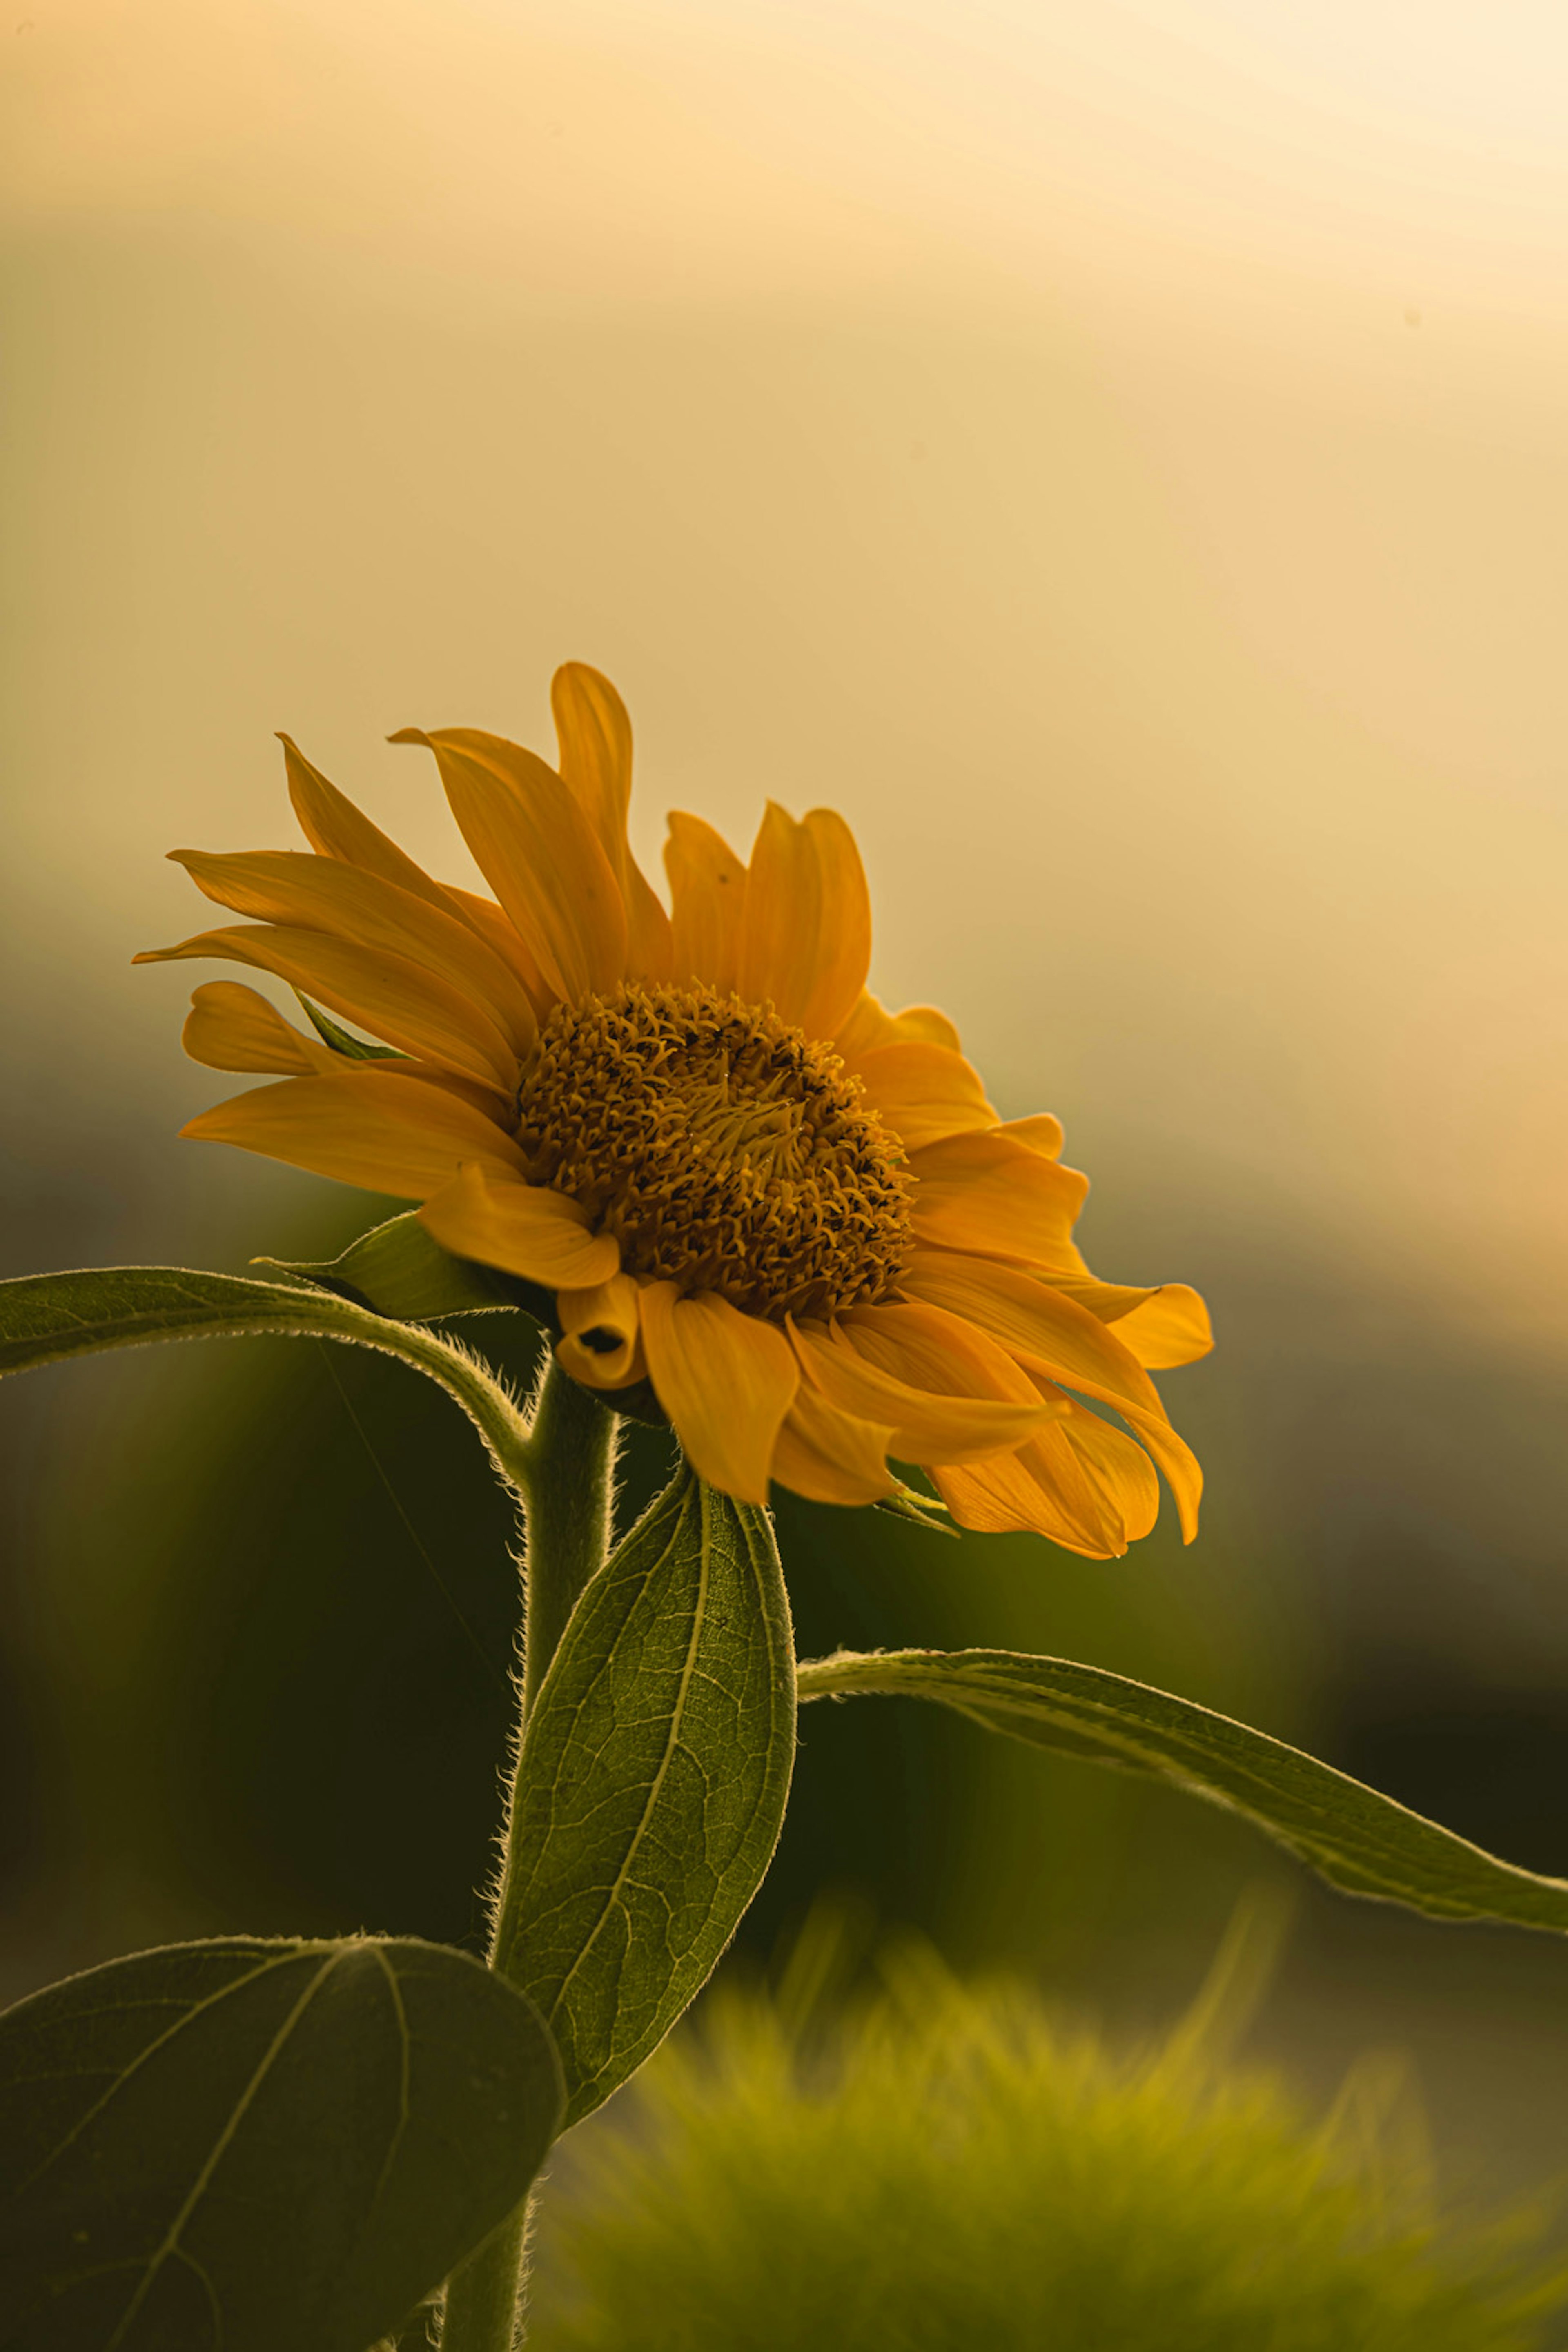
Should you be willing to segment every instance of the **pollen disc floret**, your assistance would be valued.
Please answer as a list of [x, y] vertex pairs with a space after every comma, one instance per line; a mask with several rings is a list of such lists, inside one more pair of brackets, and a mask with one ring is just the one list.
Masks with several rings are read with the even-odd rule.
[[718, 1293], [742, 1310], [768, 1317], [825, 1316], [884, 1298], [900, 1280], [912, 1244], [905, 1156], [835, 1053], [764, 1009], [709, 988], [627, 985], [554, 1010], [541, 1033], [539, 1056], [521, 1087], [519, 1139], [532, 1180], [567, 1194], [617, 1239], [627, 1272]]

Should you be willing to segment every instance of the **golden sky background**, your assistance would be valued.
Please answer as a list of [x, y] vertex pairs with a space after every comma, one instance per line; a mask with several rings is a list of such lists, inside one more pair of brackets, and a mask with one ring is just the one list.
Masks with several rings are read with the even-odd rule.
[[13, 0], [1, 30], [0, 228], [5, 263], [7, 1087], [29, 1160], [122, 1148], [188, 1186], [168, 1122], [212, 1094], [174, 1045], [189, 971], [128, 972], [129, 952], [199, 927], [197, 901], [161, 850], [284, 842], [279, 726], [422, 854], [461, 869], [426, 761], [381, 740], [401, 724], [479, 723], [546, 745], [549, 671], [577, 656], [617, 677], [639, 730], [639, 840], [652, 859], [666, 806], [697, 806], [744, 842], [766, 795], [846, 811], [872, 871], [883, 992], [943, 1002], [1009, 1109], [1055, 1106], [1101, 1193], [1168, 1181], [1552, 1350], [1568, 1327], [1565, 565], [1568, 553], [1568, 17], [1560, 5], [1189, 0], [1091, 7], [1044, 0], [592, 0], [571, 7], [502, 0]]

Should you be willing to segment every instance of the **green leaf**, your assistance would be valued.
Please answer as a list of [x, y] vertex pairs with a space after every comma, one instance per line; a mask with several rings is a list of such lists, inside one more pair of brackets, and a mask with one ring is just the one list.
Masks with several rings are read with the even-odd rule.
[[526, 1427], [510, 1392], [475, 1357], [419, 1326], [376, 1314], [343, 1297], [304, 1284], [279, 1284], [184, 1269], [139, 1267], [84, 1270], [29, 1276], [0, 1283], [0, 1376], [86, 1354], [155, 1341], [270, 1334], [323, 1339], [370, 1347], [397, 1357], [445, 1387], [477, 1426], [501, 1476], [517, 1487], [526, 1484], [529, 1456]]
[[558, 2060], [539, 2015], [519, 1993], [463, 1953], [422, 1942], [358, 1939], [309, 1943], [237, 1939], [171, 1947], [112, 1962], [33, 1996], [0, 2017], [0, 2322], [7, 2352], [359, 2352], [389, 2331], [525, 2196], [556, 2128], [563, 2096]]
[[1568, 1882], [1544, 1877], [1503, 1862], [1345, 1775], [1279, 1740], [1185, 1700], [1088, 1664], [998, 1651], [842, 1654], [800, 1665], [800, 1700], [859, 1694], [904, 1695], [945, 1703], [993, 1729], [1068, 1755], [1154, 1776], [1244, 1815], [1341, 1888], [1452, 1919], [1494, 1918], [1541, 1929], [1568, 1932]]
[[85, 1354], [159, 1340], [278, 1330], [321, 1332], [324, 1319], [352, 1337], [359, 1328], [352, 1308], [287, 1286], [242, 1277], [174, 1268], [135, 1267], [80, 1270], [27, 1276], [0, 1283], [0, 1376]]
[[717, 1964], [769, 1865], [784, 1814], [795, 1737], [793, 1640], [785, 1591], [768, 1514], [713, 1492], [683, 1469], [583, 1592], [531, 1714], [522, 1751], [497, 1963], [530, 1993], [558, 2042], [567, 2082], [569, 2123], [598, 2105], [658, 2045]]
[[325, 1262], [290, 1262], [261, 1257], [255, 1262], [293, 1276], [333, 1294], [359, 1300], [378, 1313], [407, 1321], [422, 1321], [456, 1314], [521, 1307], [548, 1327], [554, 1321], [553, 1301], [550, 1292], [446, 1252], [434, 1239], [414, 1211], [397, 1215], [359, 1237], [336, 1259]]
[[409, 1059], [396, 1049], [357, 1037], [342, 1026], [300, 992], [295, 990], [297, 999], [322, 1041], [335, 1052], [351, 1060]]

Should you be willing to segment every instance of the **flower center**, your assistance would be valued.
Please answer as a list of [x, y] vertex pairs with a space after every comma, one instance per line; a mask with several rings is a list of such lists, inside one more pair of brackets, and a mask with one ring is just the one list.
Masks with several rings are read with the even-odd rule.
[[531, 1179], [568, 1194], [619, 1241], [626, 1271], [717, 1293], [748, 1313], [821, 1316], [885, 1297], [900, 1277], [910, 1247], [910, 1180], [899, 1140], [886, 1130], [836, 1054], [764, 1010], [708, 989], [622, 985], [612, 993], [554, 1008], [520, 1094], [520, 1140]]

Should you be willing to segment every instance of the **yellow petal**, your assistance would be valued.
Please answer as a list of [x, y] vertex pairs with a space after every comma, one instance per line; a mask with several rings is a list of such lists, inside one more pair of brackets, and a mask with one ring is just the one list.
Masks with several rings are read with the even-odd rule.
[[998, 1117], [987, 1099], [979, 1076], [961, 1055], [941, 1045], [910, 1041], [875, 1047], [847, 1065], [850, 1074], [863, 1082], [868, 1101], [910, 1151], [964, 1130], [995, 1129]]
[[626, 707], [611, 682], [589, 665], [574, 662], [559, 667], [552, 683], [552, 701], [558, 739], [561, 774], [584, 811], [616, 877], [627, 918], [627, 975], [652, 980], [668, 980], [671, 970], [670, 920], [631, 855], [627, 835], [627, 815], [631, 791], [632, 730]]
[[1154, 1525], [1159, 1507], [1159, 1485], [1153, 1464], [1142, 1445], [1099, 1416], [1075, 1404], [1067, 1419], [1052, 1425], [1047, 1434], [1050, 1442], [1068, 1444], [1089, 1478], [1103, 1493], [1108, 1512], [1118, 1525], [1123, 1548], [1143, 1538]]
[[1163, 1407], [1152, 1382], [1109, 1325], [1036, 1276], [991, 1261], [957, 1253], [923, 1249], [915, 1251], [900, 1287], [909, 1295], [968, 1320], [1000, 1342], [1014, 1357], [1048, 1378], [1119, 1404], [1126, 1402], [1163, 1416]]
[[874, 1049], [900, 1041], [897, 1024], [874, 995], [863, 990], [836, 1031], [834, 1040], [847, 1062]]
[[1070, 1245], [1071, 1230], [1088, 1190], [1088, 1179], [995, 1132], [958, 1135], [910, 1153], [910, 1169], [920, 1181], [910, 1208], [915, 1234], [931, 1244], [1025, 1263], [1046, 1263]]
[[952, 1516], [962, 1526], [979, 1532], [1033, 1532], [1082, 1556], [1098, 1559], [1121, 1558], [1129, 1541], [1124, 1517], [1068, 1434], [1066, 1417], [1013, 1453], [959, 1466], [932, 1465], [931, 1475]]
[[893, 1376], [917, 1386], [1026, 1405], [1036, 1385], [1005, 1349], [963, 1317], [925, 1301], [852, 1307], [840, 1319], [839, 1328], [861, 1355]]
[[869, 898], [858, 850], [848, 826], [834, 811], [815, 810], [798, 823], [770, 801], [753, 848], [749, 871], [738, 992], [750, 1003], [773, 1003], [782, 1018], [799, 1026], [812, 1038], [831, 1038], [847, 1017], [864, 986], [870, 958], [871, 929]]
[[552, 680], [551, 698], [559, 747], [560, 772], [589, 817], [607, 856], [613, 856], [613, 844], [625, 841], [631, 791], [633, 743], [630, 719], [622, 698], [609, 679], [587, 664], [572, 662], [560, 666]]
[[529, 1184], [505, 1168], [465, 1162], [452, 1180], [425, 1201], [419, 1218], [436, 1240], [453, 1255], [482, 1263], [552, 1288], [584, 1288], [611, 1279], [619, 1269], [619, 1246], [611, 1234], [589, 1233], [586, 1213], [574, 1202], [547, 1188]]
[[504, 739], [470, 730], [403, 730], [393, 741], [426, 743], [435, 753], [449, 803], [469, 849], [552, 992], [569, 1003], [615, 986], [626, 974], [627, 945], [625, 910], [617, 881], [584, 812], [560, 776], [535, 755]]
[[1059, 1158], [1065, 1139], [1061, 1122], [1051, 1113], [1040, 1113], [1000, 1124], [996, 1131], [999, 1135], [1016, 1141], [1047, 1159], [1054, 1160]]
[[894, 1433], [836, 1409], [804, 1379], [781, 1429], [773, 1454], [773, 1475], [777, 1482], [811, 1500], [849, 1507], [865, 1506], [896, 1492], [898, 1483], [888, 1466], [887, 1457]]
[[890, 1015], [874, 996], [863, 991], [835, 1034], [835, 1040], [847, 1062], [877, 1047], [905, 1043], [929, 1043], [960, 1052], [961, 1045], [956, 1026], [939, 1009], [927, 1005], [912, 1005]]
[[641, 1301], [643, 1339], [652, 1383], [693, 1468], [708, 1483], [744, 1502], [766, 1504], [770, 1471], [780, 1429], [799, 1385], [799, 1370], [787, 1341], [777, 1328], [742, 1313], [713, 1292], [681, 1298], [671, 1283], [647, 1285]]
[[361, 947], [318, 930], [260, 925], [227, 928], [198, 935], [171, 948], [137, 956], [136, 962], [216, 957], [270, 971], [366, 1030], [407, 1053], [441, 1063], [492, 1086], [508, 1100], [515, 1094], [519, 1075], [517, 1055], [486, 1013], [469, 997], [404, 957]]
[[664, 857], [672, 899], [672, 971], [678, 982], [695, 978], [724, 994], [738, 987], [748, 876], [743, 863], [709, 824], [694, 816], [671, 811]]
[[1185, 1284], [1165, 1284], [1151, 1290], [1126, 1312], [1114, 1318], [1115, 1337], [1148, 1369], [1173, 1369], [1194, 1361], [1210, 1352], [1214, 1344], [1208, 1311], [1201, 1295]]
[[242, 915], [272, 924], [322, 930], [369, 949], [403, 957], [452, 983], [483, 1008], [517, 1055], [525, 1054], [535, 1041], [537, 1024], [531, 1002], [515, 974], [468, 923], [448, 908], [440, 908], [372, 873], [324, 857], [288, 852], [263, 852], [225, 856], [177, 850], [170, 857], [185, 867], [205, 896]]
[[889, 1450], [900, 1460], [922, 1464], [963, 1461], [1016, 1444], [1058, 1409], [1015, 1388], [997, 1392], [989, 1359], [982, 1358], [979, 1334], [972, 1347], [964, 1334], [942, 1333], [941, 1345], [921, 1355], [889, 1343], [885, 1334], [854, 1337], [842, 1324], [832, 1328], [806, 1324], [791, 1328], [804, 1371], [827, 1402], [840, 1411], [893, 1432]]
[[449, 884], [447, 887], [447, 897], [466, 922], [520, 980], [538, 1017], [547, 1011], [554, 1000], [554, 992], [546, 984], [538, 963], [501, 907], [493, 900]]
[[479, 1161], [503, 1175], [521, 1170], [521, 1156], [509, 1137], [475, 1109], [443, 1088], [385, 1069], [367, 1066], [342, 1076], [289, 1079], [238, 1096], [199, 1115], [180, 1131], [187, 1138], [227, 1142], [350, 1184], [405, 1199], [420, 1201], [450, 1182], [465, 1161]]
[[964, 1465], [931, 1465], [930, 1474], [947, 1509], [959, 1526], [979, 1534], [1035, 1533], [1076, 1552], [1097, 1558], [1118, 1557], [1117, 1531], [1106, 1521], [1100, 1501], [1070, 1452], [1061, 1457], [1066, 1476], [1059, 1482], [1044, 1474], [1046, 1465], [1032, 1445]]
[[285, 752], [290, 800], [302, 830], [316, 853], [370, 873], [438, 908], [446, 908], [447, 895], [442, 887], [307, 761], [287, 735], [280, 735]]
[[218, 982], [201, 985], [194, 992], [182, 1040], [186, 1054], [200, 1064], [226, 1071], [268, 1072], [295, 1076], [330, 1074], [342, 1068], [341, 1061], [323, 1043], [297, 1030], [258, 992], [240, 983]]
[[1082, 1305], [1031, 1274], [960, 1255], [921, 1250], [915, 1254], [902, 1286], [911, 1295], [970, 1320], [996, 1339], [1030, 1372], [1113, 1406], [1128, 1422], [1164, 1471], [1178, 1506], [1186, 1540], [1194, 1535], [1203, 1477], [1194, 1454], [1171, 1427], [1163, 1404], [1147, 1372], [1121, 1342], [1118, 1328], [1102, 1322]]
[[581, 1288], [561, 1288], [555, 1304], [564, 1330], [555, 1354], [564, 1369], [586, 1387], [603, 1390], [616, 1390], [647, 1375], [640, 1339], [639, 1286], [633, 1277], [621, 1272], [601, 1284]]

